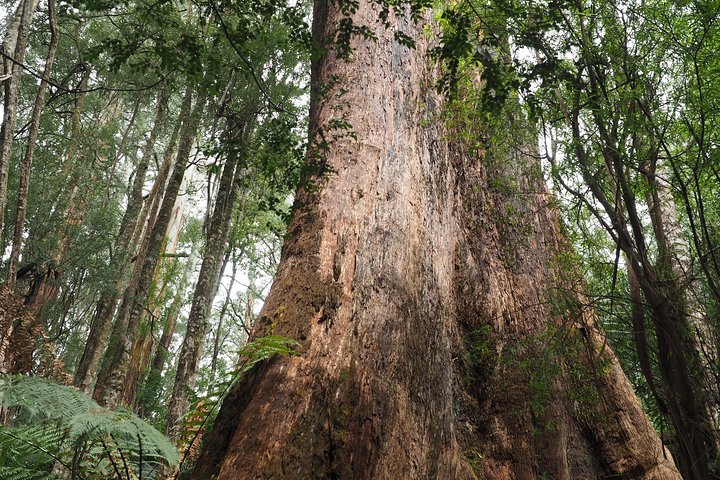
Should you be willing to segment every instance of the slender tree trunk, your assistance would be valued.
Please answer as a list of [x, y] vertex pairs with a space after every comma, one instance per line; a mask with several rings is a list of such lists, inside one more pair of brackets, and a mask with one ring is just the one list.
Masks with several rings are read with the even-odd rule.
[[[189, 405], [189, 394], [193, 388], [200, 358], [208, 331], [210, 310], [218, 289], [220, 271], [222, 264], [221, 260], [227, 244], [232, 215], [239, 188], [239, 184], [244, 170], [240, 165], [239, 153], [233, 153], [227, 159], [220, 178], [217, 197], [207, 230], [205, 246], [201, 268], [193, 296], [192, 306], [189, 314], [186, 332], [178, 357], [178, 365], [166, 422], [166, 432], [173, 438], [179, 433], [177, 422], [187, 412]], [[236, 140], [243, 140], [245, 124], [232, 127], [238, 130], [234, 135]]]
[[[185, 198], [178, 196], [172, 210], [161, 248], [162, 261], [155, 269], [143, 314], [143, 325], [139, 330], [130, 357], [130, 363], [126, 375], [124, 390], [122, 396], [125, 403], [132, 405], [136, 404], [135, 395], [140, 379], [146, 375], [150, 365], [150, 358], [154, 341], [153, 334], [154, 324], [159, 315], [158, 299], [164, 299], [166, 290], [170, 281], [165, 272], [167, 266], [166, 257], [175, 252], [182, 222]], [[157, 218], [154, 211], [150, 223], [154, 224]], [[148, 241], [143, 248], [148, 248], [150, 237]], [[158, 207], [160, 202], [156, 202]]]
[[106, 355], [107, 368], [104, 376], [107, 380], [101, 383], [99, 378], [95, 390], [95, 398], [104, 405], [115, 408], [124, 401], [123, 395], [130, 362], [130, 357], [148, 300], [152, 282], [164, 242], [166, 232], [182, 182], [207, 97], [203, 94], [199, 94], [190, 116], [184, 119], [177, 156], [173, 172], [170, 178], [155, 222], [147, 237], [148, 241], [143, 263], [135, 284], [128, 288], [123, 303], [128, 306], [117, 321], [122, 328], [122, 334], [115, 349], [108, 349]]
[[155, 219], [167, 186], [167, 180], [173, 166], [177, 141], [183, 124], [191, 111], [192, 103], [192, 93], [187, 92], [171, 139], [166, 149], [163, 161], [150, 193], [143, 207], [130, 244], [132, 249], [136, 249], [137, 253], [133, 259], [134, 267], [126, 288], [110, 334], [108, 347], [104, 355], [96, 384], [93, 390], [93, 397], [97, 399], [102, 397], [105, 385], [109, 384], [109, 377], [114, 360], [120, 348], [120, 343], [127, 329], [128, 313], [134, 299], [133, 294], [136, 288], [148, 249], [149, 235], [155, 223]]
[[[12, 293], [16, 278], [26, 214], [30, 172], [35, 147], [36, 147], [41, 115], [44, 105], [48, 82], [52, 69], [57, 48], [58, 32], [55, 4], [54, 0], [48, 0], [49, 22], [51, 35], [49, 47], [41, 82], [38, 88], [32, 114], [28, 142], [23, 160], [20, 167], [20, 173], [17, 212], [7, 276], [7, 283]], [[9, 315], [11, 309], [6, 309], [6, 314], [0, 324], [0, 370], [5, 363], [4, 359], [12, 336], [14, 324]], [[11, 298], [15, 298], [13, 294], [9, 294]]]
[[[114, 276], [111, 280], [112, 287], [103, 290], [90, 326], [90, 330], [84, 349], [74, 376], [74, 385], [84, 392], [89, 393], [92, 389], [95, 376], [100, 359], [105, 347], [120, 294], [124, 287], [130, 258], [134, 251], [134, 247], [131, 241], [140, 219], [140, 213], [143, 206], [143, 197], [142, 192], [148, 167], [154, 151], [156, 141], [164, 125], [168, 100], [165, 93], [161, 93], [158, 103], [154, 123], [136, 170], [131, 191], [126, 208], [115, 243], [115, 255], [112, 260]], [[159, 180], [164, 184], [164, 177]]]
[[161, 399], [160, 395], [162, 391], [162, 373], [165, 368], [180, 311], [186, 298], [185, 292], [191, 273], [195, 271], [198, 259], [198, 245], [193, 245], [173, 300], [167, 311], [165, 323], [160, 341], [155, 347], [155, 353], [148, 373], [143, 384], [142, 391], [138, 403], [138, 415], [145, 417], [149, 416], [157, 407], [160, 403]]
[[17, 210], [12, 246], [7, 277], [7, 282], [13, 286], [16, 279], [18, 264], [26, 215], [30, 173], [40, 125], [41, 116], [44, 106], [48, 83], [52, 70], [57, 49], [58, 37], [57, 21], [54, 0], [48, 0], [49, 23], [51, 36], [45, 65], [33, 108], [27, 144], [24, 157], [20, 166], [20, 173]]
[[693, 271], [690, 244], [683, 231], [675, 201], [672, 195], [669, 170], [663, 162], [659, 161], [649, 169], [648, 180], [650, 188], [647, 195], [651, 221], [659, 250], [658, 269], [666, 271], [671, 275], [678, 288], [677, 294], [686, 311], [687, 321], [693, 346], [701, 361], [705, 385], [704, 390], [714, 398], [715, 411], [720, 404], [718, 400], [718, 385], [709, 380], [717, 375], [717, 353], [715, 349], [717, 337], [698, 297], [702, 289]]
[[[11, 21], [9, 21], [7, 29], [3, 38], [1, 47], [3, 56], [0, 60], [0, 83], [4, 83], [12, 78], [12, 73], [13, 61], [17, 43], [26, 10], [25, 8], [26, 4], [25, 0], [21, 0], [17, 6]], [[5, 90], [0, 90], [3, 94], [3, 99], [5, 94]]]
[[138, 249], [136, 262], [136, 266], [142, 263], [141, 258], [143, 257], [146, 244], [146, 234], [152, 229], [167, 185], [167, 181], [173, 166], [180, 130], [185, 120], [191, 112], [191, 97], [186, 95], [184, 102], [177, 120], [154, 183], [140, 213], [130, 244], [132, 249]]
[[645, 314], [645, 306], [641, 288], [637, 274], [629, 263], [628, 270], [628, 280], [631, 305], [631, 322], [633, 330], [633, 340], [638, 357], [640, 369], [657, 404], [660, 411], [665, 415], [669, 413], [667, 407], [656, 382], [651, 363], [650, 348], [648, 344]]
[[13, 61], [3, 57], [2, 62], [6, 70], [0, 73], [0, 78], [9, 75], [2, 84], [4, 88], [4, 105], [2, 126], [0, 128], [0, 237], [4, 230], [8, 175], [13, 139], [22, 72], [22, 64], [24, 60], [32, 17], [38, 4], [38, 0], [21, 0], [16, 17], [7, 36], [3, 46], [3, 53], [13, 57]]
[[[382, 27], [370, 2], [361, 2], [353, 18], [355, 25], [373, 25], [378, 41], [354, 40], [353, 62], [345, 63], [328, 52], [313, 65], [313, 81], [327, 93], [311, 95], [310, 131], [327, 142], [323, 157], [334, 173], [318, 181], [317, 190], [299, 192], [278, 272], [252, 335], [256, 337], [271, 333], [300, 340], [302, 354], [265, 361], [234, 388], [222, 406], [192, 478], [331, 478], [566, 479], [598, 478], [679, 479], [616, 360], [593, 325], [592, 314], [577, 289], [582, 283], [565, 259], [573, 258], [534, 160], [491, 143], [485, 156], [464, 145], [462, 132], [445, 128], [439, 118], [446, 102], [427, 86], [434, 84], [426, 36], [412, 24], [391, 19], [391, 29]], [[344, 14], [335, 2], [317, 2], [314, 13], [314, 34], [319, 41], [333, 36]], [[355, 136], [332, 136], [326, 130], [338, 121], [342, 103]], [[396, 26], [417, 42], [411, 51], [393, 40]], [[517, 193], [492, 187], [499, 181], [516, 180]]]
[[[131, 131], [134, 127], [138, 113], [139, 113], [143, 97], [139, 95], [135, 100], [132, 112], [124, 131], [121, 140], [117, 146], [117, 151], [114, 157], [108, 176], [108, 180], [105, 188], [104, 197], [105, 205], [110, 199], [110, 189], [112, 185], [117, 167], [121, 159], [126, 154], [125, 150], [127, 146], [127, 142]], [[161, 98], [158, 103], [162, 103], [164, 101], [164, 91], [161, 91]], [[158, 115], [161, 110], [164, 114], [165, 106], [164, 104], [162, 108], [158, 108]], [[158, 123], [156, 119], [151, 136], [151, 138]], [[144, 157], [148, 155], [148, 152], [146, 148], [144, 155]]]
[[76, 157], [81, 143], [81, 116], [85, 100], [87, 96], [87, 88], [90, 77], [90, 67], [85, 64], [80, 64], [76, 67], [81, 71], [82, 76], [77, 88], [80, 92], [76, 99], [70, 123], [70, 138], [69, 143], [64, 153], [64, 158], [62, 170], [59, 177], [61, 187], [56, 192], [56, 198], [50, 211], [51, 223], [61, 223], [74, 202], [75, 197], [81, 188], [79, 180], [87, 168], [87, 163], [79, 161]]
[[[227, 289], [224, 301], [218, 316], [218, 322], [215, 331], [211, 361], [211, 372], [214, 376], [217, 370], [217, 366], [220, 348], [221, 346], [221, 339], [223, 327], [223, 321], [230, 303], [232, 290], [234, 286], [237, 273], [237, 265], [233, 257], [231, 277]], [[219, 278], [220, 281], [229, 261], [232, 251], [232, 247], [227, 251], [223, 260], [223, 264]]]
[[58, 27], [54, 0], [48, 0], [48, 9], [50, 32], [50, 41], [44, 69], [33, 108], [25, 153], [20, 168], [17, 211], [7, 277], [7, 281], [11, 286], [15, 284], [21, 247], [27, 208], [27, 198], [29, 186], [31, 168], [39, 130], [41, 117], [45, 102], [48, 85], [54, 62], [57, 49], [58, 37]]
[[[15, 12], [8, 26], [0, 48], [3, 54], [0, 60], [0, 83], [4, 83], [12, 78], [12, 67], [17, 63], [12, 60], [18, 60], [14, 57], [16, 50], [18, 40], [22, 35], [28, 33], [28, 25], [25, 23], [31, 21], [26, 15], [32, 16], [40, 0], [33, 0], [30, 4], [25, 0], [21, 0], [18, 4]], [[32, 10], [26, 9], [29, 4]]]
[[[662, 302], [663, 306], [654, 308], [658, 326], [659, 349], [663, 350], [666, 345], [668, 358], [660, 362], [668, 382], [666, 386], [670, 415], [675, 425], [682, 425], [677, 430], [681, 455], [678, 460], [678, 465], [686, 478], [704, 479], [710, 474], [707, 467], [716, 461], [718, 453], [718, 440], [717, 427], [714, 421], [717, 404], [712, 403], [718, 387], [711, 380], [716, 363], [715, 349], [702, 347], [712, 345], [710, 325], [706, 323], [699, 304], [692, 295], [689, 250], [683, 235], [672, 195], [666, 182], [663, 165], [659, 163], [653, 166], [652, 173], [648, 179], [651, 189], [648, 195], [649, 212], [658, 249], [658, 256], [655, 269], [657, 277], [655, 288], [659, 293], [656, 298]], [[682, 348], [683, 352], [679, 354], [674, 350]]]
[[39, 340], [47, 341], [46, 330], [42, 319], [46, 306], [56, 300], [60, 287], [60, 281], [63, 272], [61, 267], [72, 245], [76, 230], [82, 223], [91, 192], [88, 186], [93, 184], [97, 169], [77, 161], [76, 157], [79, 143], [80, 118], [90, 72], [85, 66], [80, 84], [81, 92], [74, 106], [72, 125], [72, 137], [65, 153], [65, 164], [75, 171], [75, 178], [66, 188], [67, 193], [63, 195], [64, 199], [57, 202], [54, 214], [57, 219], [58, 228], [56, 232], [57, 242], [44, 253], [46, 260], [39, 264], [28, 264], [27, 270], [32, 278], [23, 302], [29, 313], [27, 317], [21, 318], [14, 322], [10, 345], [16, 347], [13, 364], [8, 369], [14, 373], [29, 373], [33, 366], [33, 354]]
[[710, 477], [709, 467], [717, 457], [714, 425], [709, 413], [702, 388], [702, 382], [698, 379], [700, 364], [697, 352], [693, 349], [695, 340], [691, 338], [692, 333], [688, 328], [686, 311], [676, 295], [680, 288], [670, 280], [660, 280], [653, 271], [645, 271], [642, 276], [638, 275], [639, 282], [655, 324], [658, 347], [659, 366], [664, 384], [664, 394], [670, 416], [678, 441], [678, 464], [684, 478], [701, 480]]

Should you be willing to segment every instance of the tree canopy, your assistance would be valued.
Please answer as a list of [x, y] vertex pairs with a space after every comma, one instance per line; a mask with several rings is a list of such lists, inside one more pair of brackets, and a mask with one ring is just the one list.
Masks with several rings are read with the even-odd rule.
[[[337, 180], [362, 183], [366, 172], [344, 173], [346, 166], [382, 151], [366, 116], [383, 117], [362, 94], [393, 78], [386, 108], [440, 145], [427, 156], [440, 158], [442, 147], [457, 153], [455, 163], [431, 162], [422, 173], [429, 185], [456, 177], [433, 168], [456, 172], [457, 224], [468, 225], [468, 250], [487, 234], [486, 215], [498, 233], [498, 279], [518, 275], [541, 237], [528, 199], [551, 193], [537, 211], [560, 213], [562, 230], [551, 268], [564, 272], [541, 301], [548, 320], [527, 340], [506, 338], [493, 322], [459, 328], [459, 380], [472, 395], [487, 392], [488, 371], [521, 371], [535, 397], [526, 400], [540, 419], [552, 395], [576, 395], [577, 405], [596, 395], [584, 386], [555, 390], [560, 378], [594, 378], [590, 370], [611, 371], [614, 357], [596, 345], [600, 365], [572, 367], [578, 347], [562, 332], [588, 329], [614, 352], [655, 431], [686, 480], [720, 476], [720, 157], [718, 62], [720, 4], [716, 1], [558, 0], [360, 1], [213, 0], [0, 0], [1, 19], [0, 243], [0, 473], [11, 478], [150, 478], [191, 472], [224, 398], [249, 398], [277, 354], [291, 364], [307, 353], [307, 339], [287, 326], [308, 307], [329, 330], [341, 307], [344, 259], [356, 241], [340, 237], [332, 249], [318, 232], [318, 251], [299, 260], [292, 256], [311, 248], [297, 239], [334, 218], [340, 225], [369, 201], [360, 185], [347, 206]], [[280, 263], [279, 288], [305, 288], [262, 307]], [[329, 264], [336, 286], [316, 291], [325, 280], [315, 275]], [[307, 265], [304, 277], [291, 282], [282, 276], [297, 265]], [[447, 231], [447, 238], [427, 238], [427, 245], [462, 244]], [[375, 72], [385, 47], [393, 53], [382, 75]], [[395, 171], [399, 185], [412, 168], [409, 159]], [[384, 205], [363, 210], [368, 219], [394, 201], [388, 192]], [[389, 161], [407, 157], [415, 146], [388, 153]], [[323, 210], [333, 194], [346, 211]], [[394, 225], [377, 225], [391, 242]], [[479, 183], [473, 190], [462, 183], [473, 174]], [[377, 298], [390, 287], [376, 278]], [[398, 188], [397, 195], [413, 196], [412, 188]], [[320, 260], [335, 247], [335, 258]], [[378, 59], [367, 54], [376, 44]]]

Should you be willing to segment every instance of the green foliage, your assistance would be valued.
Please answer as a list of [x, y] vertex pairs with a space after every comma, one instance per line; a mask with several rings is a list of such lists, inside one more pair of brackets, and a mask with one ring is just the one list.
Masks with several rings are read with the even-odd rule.
[[122, 479], [141, 478], [162, 464], [175, 464], [179, 459], [177, 451], [167, 438], [131, 412], [124, 409], [113, 411], [102, 408], [81, 392], [40, 377], [3, 376], [0, 380], [0, 406], [11, 412], [12, 420], [8, 425], [0, 427], [0, 478], [65, 478], [52, 475], [61, 466], [64, 471], [85, 479]]
[[484, 325], [470, 331], [467, 336], [468, 340], [468, 345], [465, 351], [465, 361], [467, 366], [465, 377], [465, 381], [468, 386], [477, 384], [487, 377], [494, 367], [497, 360], [497, 353], [491, 337], [491, 327], [488, 325]]
[[181, 470], [199, 435], [205, 430], [210, 428], [217, 412], [217, 408], [228, 394], [231, 388], [258, 364], [277, 355], [300, 355], [298, 342], [290, 338], [274, 335], [268, 335], [249, 342], [238, 351], [240, 360], [234, 369], [226, 373], [225, 379], [213, 384], [205, 395], [197, 398], [193, 407], [184, 421], [181, 431], [181, 442], [184, 452], [180, 465]]
[[296, 349], [300, 346], [297, 341], [285, 337], [274, 335], [268, 335], [248, 342], [238, 352], [240, 360], [234, 368], [225, 373], [225, 378], [213, 384], [204, 396], [197, 398], [196, 403], [201, 401], [206, 404], [219, 405], [229, 391], [231, 387], [258, 364], [277, 355], [297, 355], [301, 353]]

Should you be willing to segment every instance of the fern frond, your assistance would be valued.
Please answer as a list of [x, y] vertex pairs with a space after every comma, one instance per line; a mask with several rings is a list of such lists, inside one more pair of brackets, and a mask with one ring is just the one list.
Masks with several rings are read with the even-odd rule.
[[29, 376], [0, 376], [0, 406], [8, 408], [20, 406], [27, 422], [33, 422], [39, 419], [58, 420], [65, 420], [77, 414], [100, 408], [90, 397], [75, 389], [55, 383], [45, 378]]
[[0, 406], [14, 409], [15, 415], [11, 427], [0, 427], [0, 465], [4, 470], [0, 470], [0, 479], [13, 478], [58, 478], [48, 475], [56, 464], [79, 466], [85, 479], [126, 478], [134, 478], [135, 473], [160, 463], [176, 464], [180, 457], [170, 441], [153, 427], [125, 408], [113, 411], [101, 407], [83, 393], [43, 378], [15, 376], [1, 376], [0, 381]]
[[51, 473], [40, 472], [34, 469], [23, 468], [19, 467], [6, 467], [0, 466], [0, 477], [4, 480], [64, 480], [63, 478]]
[[247, 343], [239, 352], [241, 361], [238, 366], [236, 373], [241, 375], [252, 369], [255, 365], [276, 355], [299, 355], [297, 348], [300, 344], [296, 341], [286, 337], [274, 335], [261, 337]]
[[[41, 424], [18, 427], [0, 427], [0, 465], [7, 467], [15, 467], [22, 468], [32, 466], [50, 466], [58, 458], [60, 446], [63, 441], [64, 431], [53, 425]], [[1, 474], [0, 478], [5, 478]]]
[[168, 439], [153, 427], [128, 410], [120, 409], [116, 411], [104, 410], [83, 413], [75, 416], [67, 423], [70, 429], [70, 436], [74, 442], [86, 442], [93, 443], [101, 439], [112, 438], [118, 449], [134, 457], [142, 456], [148, 460], [160, 461], [164, 460], [171, 464], [175, 464], [179, 459], [176, 449]]

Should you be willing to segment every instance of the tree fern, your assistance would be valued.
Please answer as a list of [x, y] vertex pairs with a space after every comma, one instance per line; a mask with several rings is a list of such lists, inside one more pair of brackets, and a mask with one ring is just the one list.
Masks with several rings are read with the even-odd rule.
[[59, 478], [51, 472], [66, 470], [79, 479], [111, 479], [149, 478], [149, 474], [161, 463], [175, 464], [178, 460], [177, 451], [166, 437], [127, 409], [113, 411], [103, 408], [81, 392], [39, 377], [0, 377], [0, 406], [13, 412], [10, 425], [0, 427], [0, 478], [38, 479], [45, 478]]
[[138, 457], [142, 456], [147, 460], [160, 461], [164, 459], [174, 464], [178, 459], [178, 453], [168, 439], [153, 427], [130, 411], [125, 409], [114, 411], [107, 410], [86, 412], [75, 416], [68, 422], [70, 437], [78, 441], [90, 442], [100, 439], [111, 438], [117, 447], [128, 454]]
[[19, 428], [0, 427], [0, 478], [11, 478], [25, 472], [25, 476], [34, 471], [37, 476], [29, 478], [42, 478], [52, 467], [55, 461], [64, 438], [64, 432], [52, 425], [40, 424], [38, 425], [29, 425]]
[[57, 384], [45, 378], [29, 376], [0, 376], [0, 407], [20, 407], [25, 421], [31, 422], [37, 419], [50, 420], [59, 420], [68, 419], [77, 414], [101, 408], [91, 398], [75, 389]]
[[232, 385], [259, 363], [277, 355], [299, 355], [297, 348], [299, 345], [297, 341], [286, 337], [274, 335], [270, 335], [255, 339], [242, 347], [239, 351], [239, 361], [233, 370], [229, 371], [225, 379], [218, 382], [211, 388], [206, 397], [200, 399], [200, 401], [215, 405], [221, 403]]
[[66, 480], [59, 476], [49, 473], [40, 472], [35, 469], [31, 469], [19, 467], [0, 467], [0, 477], [4, 480]]

